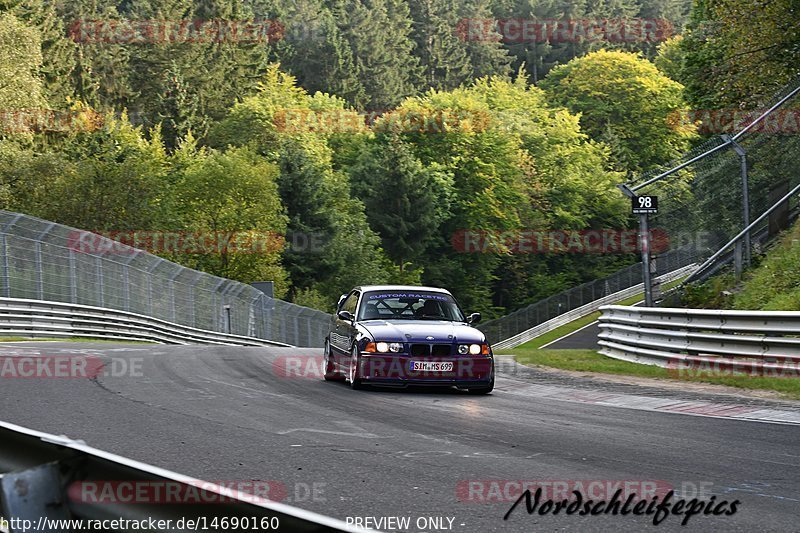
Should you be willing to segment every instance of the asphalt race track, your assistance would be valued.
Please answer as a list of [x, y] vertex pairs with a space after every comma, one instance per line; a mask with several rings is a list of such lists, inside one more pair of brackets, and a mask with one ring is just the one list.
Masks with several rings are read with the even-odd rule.
[[[207, 480], [271, 480], [285, 489], [285, 502], [334, 517], [410, 517], [412, 532], [419, 517], [453, 518], [451, 531], [475, 532], [496, 531], [800, 531], [800, 425], [749, 421], [653, 411], [536, 396], [541, 387], [574, 395], [630, 394], [681, 401], [710, 401], [800, 411], [796, 403], [693, 394], [621, 384], [601, 384], [588, 378], [570, 378], [515, 368], [511, 362], [504, 364], [494, 393], [486, 397], [435, 391], [352, 391], [346, 384], [324, 382], [315, 374], [321, 351], [309, 349], [57, 343], [0, 343], [1, 356], [76, 354], [102, 358], [115, 374], [91, 379], [0, 379], [0, 420], [84, 440], [92, 446]], [[674, 515], [654, 527], [651, 516], [528, 515], [521, 504], [505, 522], [502, 518], [514, 501], [479, 502], [480, 498], [505, 499], [496, 489], [521, 480], [554, 483], [627, 482], [672, 487], [686, 498], [741, 501], [734, 516], [694, 515], [684, 528]]]

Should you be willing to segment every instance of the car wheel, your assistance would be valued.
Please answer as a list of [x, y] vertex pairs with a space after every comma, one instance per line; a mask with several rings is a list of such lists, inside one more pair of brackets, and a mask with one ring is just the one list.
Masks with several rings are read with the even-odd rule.
[[330, 346], [327, 338], [324, 345], [323, 359], [324, 379], [327, 381], [339, 381], [344, 378], [335, 370], [333, 359], [332, 361], [331, 356]]
[[494, 376], [487, 387], [472, 388], [468, 389], [468, 393], [478, 395], [482, 395], [491, 393], [494, 387]]
[[349, 370], [349, 378], [350, 384], [352, 389], [362, 389], [363, 387], [362, 381], [359, 372], [360, 354], [357, 346], [354, 346], [351, 353], [351, 358]]

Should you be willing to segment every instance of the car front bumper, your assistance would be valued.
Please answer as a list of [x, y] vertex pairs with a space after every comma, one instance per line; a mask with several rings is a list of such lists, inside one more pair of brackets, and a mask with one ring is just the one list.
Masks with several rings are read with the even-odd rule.
[[[406, 354], [378, 354], [370, 352], [361, 352], [359, 375], [364, 383], [384, 384], [396, 386], [409, 385], [420, 385], [478, 387], [487, 385], [492, 381], [494, 372], [494, 362], [492, 357], [483, 355], [478, 356], [424, 357], [417, 357]], [[453, 371], [411, 371], [411, 361], [440, 362], [453, 362]]]

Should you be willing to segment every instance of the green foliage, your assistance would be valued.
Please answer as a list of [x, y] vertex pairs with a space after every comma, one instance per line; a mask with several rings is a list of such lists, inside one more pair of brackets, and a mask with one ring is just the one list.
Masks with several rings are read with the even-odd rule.
[[734, 297], [733, 305], [734, 309], [753, 309], [795, 311], [800, 310], [800, 223], [796, 225], [784, 235], [779, 243], [768, 252], [759, 266], [747, 274], [741, 289]]
[[703, 283], [698, 283], [690, 284], [684, 287], [682, 298], [682, 302], [686, 307], [690, 308], [727, 309], [732, 305], [731, 290], [735, 284], [734, 276], [730, 274], [722, 274], [711, 279]]
[[171, 187], [169, 200], [173, 205], [173, 223], [187, 231], [203, 234], [222, 235], [219, 239], [221, 249], [205, 254], [177, 254], [175, 259], [182, 264], [220, 276], [246, 282], [274, 280], [276, 297], [282, 297], [288, 290], [287, 276], [280, 263], [283, 240], [287, 222], [277, 191], [277, 168], [246, 148], [232, 148], [224, 153], [196, 148], [190, 140], [182, 144], [175, 156], [179, 161], [188, 161], [188, 165], [179, 165]]
[[43, 109], [46, 105], [41, 79], [38, 74], [43, 61], [41, 50], [41, 37], [37, 29], [27, 26], [11, 13], [0, 14], [0, 110]]
[[[550, 106], [544, 92], [520, 79], [513, 83], [502, 79], [488, 78], [449, 92], [431, 91], [424, 96], [408, 99], [394, 113], [378, 120], [376, 130], [395, 132], [423, 166], [449, 177], [452, 183], [448, 212], [431, 238], [419, 263], [424, 266], [422, 282], [452, 288], [464, 306], [480, 310], [490, 316], [504, 308], [514, 308], [532, 298], [548, 295], [563, 288], [562, 284], [549, 283], [571, 260], [564, 257], [513, 255], [496, 249], [494, 254], [460, 250], [453, 240], [462, 231], [497, 233], [508, 230], [556, 228], [621, 227], [626, 221], [624, 200], [614, 187], [621, 177], [608, 169], [608, 150], [581, 133], [577, 117], [563, 109]], [[372, 215], [369, 222], [385, 239], [397, 241], [396, 227], [380, 229]], [[582, 263], [596, 268], [605, 261], [581, 258]], [[408, 127], [414, 119], [428, 126], [417, 130]], [[376, 177], [370, 180], [380, 192], [381, 179]], [[563, 283], [584, 281], [579, 270], [575, 278]], [[593, 268], [589, 266], [583, 274], [591, 276]]]
[[758, 105], [787, 83], [797, 76], [800, 59], [800, 26], [797, 22], [797, 3], [793, 0], [775, 0], [754, 5], [740, 0], [697, 0], [692, 11], [692, 16], [683, 45], [687, 62], [681, 80], [686, 83], [689, 102], [701, 109], [710, 109]]
[[381, 236], [383, 248], [402, 273], [411, 265], [417, 264], [430, 239], [435, 235], [441, 222], [449, 216], [449, 202], [452, 191], [450, 176], [442, 172], [437, 172], [435, 166], [425, 167], [414, 156], [410, 147], [395, 135], [379, 135], [375, 142], [367, 146], [351, 170], [352, 186], [357, 196], [364, 201], [371, 227]]
[[416, 92], [414, 85], [418, 69], [418, 59], [412, 54], [413, 44], [411, 37], [411, 20], [408, 4], [402, 0], [332, 0], [332, 7], [342, 38], [353, 57], [353, 71], [359, 84], [363, 87], [363, 96], [347, 100], [358, 109], [384, 110], [393, 107], [405, 97]]
[[159, 207], [159, 200], [162, 196], [167, 164], [167, 157], [157, 130], [151, 134], [151, 139], [146, 139], [141, 130], [130, 125], [124, 116], [120, 121], [108, 116], [104, 126], [98, 130], [73, 136], [64, 147], [63, 155], [70, 163], [58, 173], [48, 199], [36, 214], [44, 218], [91, 231], [108, 230], [137, 230], [157, 228], [163, 219], [162, 211]]
[[42, 81], [42, 89], [44, 96], [50, 105], [57, 109], [64, 109], [74, 99], [75, 93], [70, 78], [76, 65], [75, 57], [77, 46], [67, 35], [67, 29], [54, 4], [43, 0], [25, 0], [10, 11], [28, 25], [37, 29], [40, 35], [42, 60], [38, 73]]
[[634, 172], [645, 170], [668, 161], [683, 153], [695, 137], [693, 125], [674, 124], [674, 116], [680, 116], [687, 109], [683, 99], [681, 84], [666, 77], [650, 62], [634, 54], [617, 51], [597, 51], [553, 69], [542, 85], [553, 100], [567, 106], [572, 112], [581, 114], [581, 126], [593, 139], [604, 142], [610, 146], [619, 169]]
[[[242, 281], [273, 279], [279, 295], [328, 310], [340, 294], [357, 284], [393, 282], [451, 287], [465, 306], [491, 317], [622, 267], [631, 257], [565, 256], [550, 254], [464, 253], [454, 248], [453, 237], [463, 230], [495, 232], [534, 229], [622, 228], [627, 224], [627, 204], [615, 188], [622, 175], [668, 159], [693, 139], [690, 131], [675, 130], [663, 117], [682, 109], [681, 88], [644, 60], [621, 52], [599, 52], [563, 66], [571, 59], [603, 46], [655, 52], [654, 43], [503, 43], [496, 39], [466, 39], [457, 32], [461, 20], [511, 16], [525, 18], [684, 17], [686, 0], [629, 0], [533, 3], [499, 0], [259, 0], [249, 2], [172, 0], [86, 1], [50, 4], [40, 0], [11, 0], [0, 5], [0, 109], [25, 107], [71, 109], [88, 116], [95, 108], [107, 118], [100, 129], [0, 139], [0, 200], [3, 206], [91, 230], [231, 231], [282, 236], [287, 244], [258, 253], [184, 254], [168, 256], [185, 264]], [[70, 39], [76, 20], [249, 20], [255, 17], [280, 20], [286, 28], [281, 40], [270, 42], [110, 42]], [[672, 41], [661, 47], [657, 61], [664, 72], [685, 71], [681, 48]], [[383, 112], [372, 128], [353, 109]], [[540, 89], [527, 84], [561, 63]], [[675, 190], [686, 194], [689, 176]], [[421, 129], [414, 126], [421, 115], [427, 122]]]
[[438, 90], [448, 90], [460, 86], [471, 74], [472, 69], [466, 49], [453, 30], [458, 24], [459, 13], [454, 0], [408, 0], [414, 23], [412, 37], [415, 43], [414, 55], [419, 58], [422, 70], [418, 86], [425, 86]]
[[657, 68], [668, 77], [673, 80], [680, 81], [682, 78], [682, 74], [684, 67], [685, 59], [684, 55], [685, 51], [682, 45], [683, 41], [683, 36], [677, 35], [665, 41], [658, 46], [657, 50], [657, 54], [653, 61]]
[[351, 197], [347, 174], [333, 169], [333, 153], [327, 142], [327, 135], [292, 129], [293, 117], [298, 117], [299, 126], [316, 124], [316, 112], [349, 114], [342, 99], [319, 94], [312, 97], [295, 84], [295, 78], [271, 66], [263, 79], [258, 93], [234, 106], [229, 116], [214, 129], [210, 138], [215, 146], [248, 146], [277, 166], [279, 173], [277, 179], [278, 191], [288, 217], [287, 241], [291, 244], [284, 253], [284, 261], [295, 291], [314, 288], [323, 296], [334, 301], [342, 293], [359, 284], [385, 281], [388, 276], [385, 258], [380, 248], [378, 236], [367, 225], [363, 203]]

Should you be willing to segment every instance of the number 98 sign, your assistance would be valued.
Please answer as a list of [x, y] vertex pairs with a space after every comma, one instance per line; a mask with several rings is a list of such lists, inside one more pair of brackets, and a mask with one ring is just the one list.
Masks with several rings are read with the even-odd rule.
[[632, 198], [632, 214], [656, 214], [658, 211], [658, 196], [637, 196]]

